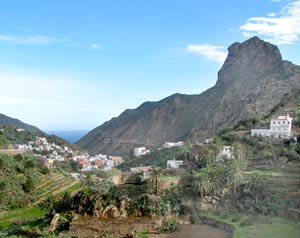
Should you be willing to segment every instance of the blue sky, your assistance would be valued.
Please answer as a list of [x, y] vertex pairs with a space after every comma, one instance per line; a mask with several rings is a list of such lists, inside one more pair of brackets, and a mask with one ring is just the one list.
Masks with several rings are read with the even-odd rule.
[[0, 4], [0, 112], [37, 126], [44, 130], [66, 129], [71, 130], [80, 130], [91, 129], [118, 115], [127, 108], [135, 108], [143, 102], [159, 100], [174, 93], [198, 94], [215, 84], [218, 72], [227, 54], [227, 47], [235, 41], [241, 42], [252, 36], [256, 35], [273, 43], [278, 44], [284, 58], [300, 66], [300, 0], [233, 0], [229, 1], [213, 0], [208, 1], [190, 0], [105, 0], [46, 0], [42, 1], [28, 0], [2, 0]]

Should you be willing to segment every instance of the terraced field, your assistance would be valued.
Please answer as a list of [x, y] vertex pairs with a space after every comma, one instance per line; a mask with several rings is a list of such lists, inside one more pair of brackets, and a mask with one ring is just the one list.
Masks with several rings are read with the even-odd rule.
[[17, 209], [6, 212], [2, 212], [0, 215], [0, 230], [15, 225], [26, 224], [38, 219], [42, 217], [44, 213], [38, 206], [39, 203], [50, 195], [56, 195], [62, 193], [66, 191], [71, 192], [77, 191], [79, 188], [79, 181], [66, 176], [60, 173], [52, 173], [45, 176], [41, 176], [35, 186], [37, 197], [36, 202], [26, 208]]
[[275, 205], [277, 210], [277, 214], [262, 216], [264, 215], [253, 216], [242, 214], [207, 214], [205, 215], [218, 221], [224, 222], [231, 225], [234, 229], [233, 238], [242, 238], [246, 237], [251, 238], [270, 237], [275, 238], [279, 238], [283, 237], [288, 238], [298, 238], [300, 233], [300, 162], [290, 162], [285, 164], [275, 163], [267, 165], [261, 165], [253, 166], [252, 170], [245, 172], [245, 174], [258, 173], [264, 174], [266, 177], [266, 185], [270, 190], [276, 202]]

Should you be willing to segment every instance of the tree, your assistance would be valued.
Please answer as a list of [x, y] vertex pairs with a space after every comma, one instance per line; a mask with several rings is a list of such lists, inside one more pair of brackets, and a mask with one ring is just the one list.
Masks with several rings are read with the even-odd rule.
[[79, 164], [75, 161], [71, 159], [70, 162], [69, 161], [71, 167], [74, 172], [78, 172], [79, 168]]
[[233, 193], [235, 197], [236, 194], [236, 190], [239, 185], [242, 184], [243, 180], [243, 176], [241, 166], [241, 162], [240, 160], [230, 159], [228, 162], [227, 166], [228, 170], [227, 178], [227, 182], [233, 189]]
[[80, 214], [92, 214], [96, 203], [96, 195], [95, 195], [90, 187], [85, 187], [76, 194], [73, 198], [72, 204], [73, 208], [76, 208]]
[[27, 158], [23, 163], [24, 163], [24, 167], [25, 169], [34, 168], [35, 167], [35, 163], [34, 163], [33, 159], [31, 159]]
[[189, 156], [190, 152], [193, 147], [191, 142], [189, 141], [187, 141], [184, 145], [180, 147], [182, 157], [186, 160]]
[[49, 195], [46, 199], [39, 204], [39, 205], [43, 210], [47, 211], [47, 216], [52, 217], [56, 212], [56, 203], [55, 199], [53, 195]]
[[196, 191], [196, 193], [200, 194], [201, 199], [204, 195], [205, 195], [209, 194], [211, 191], [211, 185], [209, 177], [205, 170], [201, 170], [197, 172], [196, 172], [194, 176], [194, 191]]
[[265, 177], [263, 174], [256, 172], [251, 174], [250, 175], [249, 180], [247, 184], [247, 187], [252, 195], [253, 198], [255, 202], [255, 204], [257, 204], [259, 199], [263, 194], [264, 189], [263, 184], [263, 180], [264, 182]]
[[213, 153], [212, 149], [208, 147], [204, 147], [202, 150], [203, 156], [201, 163], [202, 166], [200, 167], [207, 167], [211, 165], [214, 158], [213, 157]]
[[214, 137], [212, 143], [212, 149], [213, 157], [214, 161], [216, 161], [219, 154], [221, 150], [222, 146], [222, 142], [220, 138], [218, 137]]
[[86, 177], [84, 179], [81, 184], [81, 187], [90, 187], [94, 185], [94, 183], [92, 179], [91, 173], [87, 173]]
[[2, 135], [0, 135], [0, 149], [7, 149], [9, 145], [9, 141]]
[[233, 146], [233, 155], [236, 160], [240, 160], [244, 158], [244, 149], [241, 144], [237, 143], [234, 143]]
[[26, 179], [25, 183], [23, 185], [23, 190], [27, 193], [28, 193], [34, 190], [34, 182], [33, 180], [29, 175]]
[[162, 174], [162, 171], [160, 167], [156, 167], [152, 172], [149, 178], [151, 188], [154, 190], [154, 194], [157, 195], [158, 195], [159, 191], [160, 182], [160, 178]]
[[207, 172], [210, 179], [211, 187], [211, 196], [218, 195], [223, 191], [224, 185], [225, 184], [224, 181], [225, 168], [224, 168], [223, 164], [218, 164], [218, 165], [213, 167], [211, 166], [207, 168]]

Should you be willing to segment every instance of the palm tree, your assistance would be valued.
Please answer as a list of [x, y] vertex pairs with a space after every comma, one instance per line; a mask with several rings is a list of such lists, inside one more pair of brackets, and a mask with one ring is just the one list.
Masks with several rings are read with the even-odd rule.
[[222, 146], [222, 142], [220, 138], [218, 137], [214, 137], [212, 143], [212, 151], [214, 160], [216, 161], [219, 154], [221, 150]]
[[233, 146], [233, 155], [236, 160], [238, 160], [243, 159], [244, 155], [244, 149], [241, 144], [237, 143], [234, 143]]
[[47, 200], [42, 201], [39, 205], [42, 209], [47, 211], [47, 216], [52, 217], [56, 212], [56, 201], [53, 195], [49, 195], [46, 199]]
[[239, 160], [230, 160], [228, 165], [228, 169], [227, 182], [233, 189], [233, 193], [235, 197], [236, 193], [236, 191], [237, 187], [241, 184], [243, 180], [243, 176], [241, 166], [241, 161]]
[[156, 167], [152, 172], [149, 178], [150, 184], [152, 188], [153, 190], [154, 188], [154, 194], [157, 195], [158, 195], [159, 191], [160, 178], [162, 174], [162, 171], [160, 167]]
[[188, 141], [182, 146], [181, 147], [181, 153], [183, 157], [185, 160], [187, 159], [190, 152], [193, 147], [192, 143], [189, 141]]
[[93, 186], [94, 183], [93, 182], [92, 177], [90, 173], [87, 173], [87, 174], [83, 181], [82, 181], [80, 186], [83, 187], [89, 187]]
[[205, 170], [202, 170], [198, 172], [197, 171], [194, 177], [194, 182], [193, 186], [196, 193], [200, 194], [201, 199], [204, 195], [206, 195], [210, 193], [212, 188], [211, 187], [211, 183], [208, 174]]
[[262, 174], [257, 172], [250, 174], [249, 180], [247, 184], [247, 186], [250, 191], [255, 202], [257, 205], [259, 197], [263, 194], [261, 194], [263, 190], [263, 184], [262, 184], [265, 178], [264, 174]]
[[[224, 179], [225, 172], [225, 168], [222, 164], [218, 164], [218, 165], [213, 167], [211, 166], [207, 168], [207, 172], [210, 179], [211, 192], [211, 196], [218, 195], [223, 191], [225, 178]], [[213, 200], [212, 198], [211, 202]]]
[[213, 153], [212, 149], [208, 147], [204, 147], [202, 150], [203, 157], [201, 161], [201, 165], [203, 165], [200, 167], [207, 167], [211, 165], [213, 158]]

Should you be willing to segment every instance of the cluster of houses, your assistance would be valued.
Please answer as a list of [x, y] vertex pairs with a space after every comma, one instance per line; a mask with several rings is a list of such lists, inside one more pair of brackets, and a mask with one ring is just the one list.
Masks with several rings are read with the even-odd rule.
[[[70, 148], [66, 146], [60, 146], [54, 143], [49, 143], [45, 137], [38, 137], [38, 135], [34, 141], [29, 141], [25, 144], [14, 144], [12, 149], [26, 151], [31, 151], [49, 168], [54, 168], [54, 161], [60, 161], [73, 160], [79, 165], [82, 172], [89, 171], [101, 170], [108, 171], [124, 162], [123, 158], [119, 156], [111, 156], [99, 154], [94, 156], [92, 156], [87, 153], [83, 153], [78, 151], [74, 151]], [[20, 129], [16, 129], [16, 131], [21, 132], [25, 131], [21, 127]]]
[[42, 152], [44, 152], [43, 154], [47, 154], [47, 158], [59, 161], [63, 161], [65, 156], [68, 155], [73, 154], [73, 152], [69, 147], [65, 146], [62, 147], [53, 143], [49, 143], [46, 138], [42, 137], [36, 137], [36, 141], [29, 141], [25, 144], [14, 144], [13, 147], [16, 150], [23, 150], [27, 151], [27, 150], [31, 151], [36, 154], [42, 154]]
[[82, 167], [81, 170], [82, 172], [89, 171], [94, 171], [99, 170], [108, 171], [124, 162], [124, 159], [120, 156], [111, 156], [99, 154], [94, 156], [91, 156], [87, 153], [83, 154], [82, 154], [75, 156], [74, 155], [71, 159], [75, 161]]

